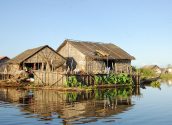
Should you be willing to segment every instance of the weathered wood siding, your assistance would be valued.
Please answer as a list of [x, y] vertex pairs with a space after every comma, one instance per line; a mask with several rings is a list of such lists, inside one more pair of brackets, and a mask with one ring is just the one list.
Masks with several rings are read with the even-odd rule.
[[101, 72], [105, 70], [105, 65], [104, 61], [100, 61], [90, 60], [92, 61], [87, 61], [87, 63], [86, 68], [88, 73], [93, 73], [97, 74], [98, 73], [103, 73]]
[[64, 86], [66, 83], [66, 79], [65, 75], [63, 75], [59, 72], [53, 72], [39, 71], [34, 71], [34, 73], [35, 85], [39, 85], [52, 86]]
[[19, 64], [9, 64], [8, 66], [7, 64], [7, 69], [9, 74], [15, 75], [16, 74], [20, 71], [20, 67]]
[[27, 63], [35, 63], [39, 61], [41, 62], [45, 62], [48, 60], [46, 59], [51, 60], [52, 59], [61, 60], [61, 57], [59, 56], [57, 56], [57, 54], [49, 48], [47, 48], [49, 47], [45, 48], [37, 53], [33, 56], [30, 58], [24, 61], [25, 63], [29, 62]]
[[76, 62], [76, 69], [78, 69], [84, 71], [86, 70], [86, 62], [85, 55], [75, 48], [75, 47], [68, 43], [66, 43], [66, 45], [61, 48], [60, 51], [57, 52], [63, 56], [63, 57], [67, 58], [74, 59], [74, 62]]
[[[105, 61], [91, 60], [89, 61], [87, 61], [87, 65], [86, 67], [88, 68], [86, 68], [89, 73], [96, 73], [94, 74], [98, 73], [102, 73], [106, 71], [105, 70], [106, 66]], [[131, 62], [130, 60], [114, 60], [113, 69], [114, 67], [113, 71], [118, 73], [125, 72], [123, 73], [128, 73], [130, 72]]]
[[64, 60], [61, 56], [57, 55], [57, 53], [53, 51], [49, 48], [47, 48], [49, 47], [45, 48], [34, 55], [30, 58], [29, 58], [23, 62], [26, 63], [47, 63], [52, 64], [57, 67], [61, 65]]
[[8, 65], [8, 73], [14, 76], [17, 74], [21, 74], [22, 71], [23, 73], [26, 69], [29, 70], [34, 71], [33, 75], [34, 75], [36, 85], [57, 86], [63, 86], [65, 83], [65, 79], [61, 74], [65, 71], [64, 64], [66, 60], [60, 55], [55, 52], [54, 50], [47, 46], [46, 46], [38, 51], [36, 51], [32, 54], [28, 54], [24, 55], [21, 56], [26, 56], [26, 57], [25, 61], [24, 59], [19, 62], [20, 64], [13, 62], [9, 64]]
[[131, 60], [119, 60], [115, 62], [115, 71], [121, 73], [122, 72], [126, 72], [124, 73], [132, 72], [130, 70], [131, 64]]

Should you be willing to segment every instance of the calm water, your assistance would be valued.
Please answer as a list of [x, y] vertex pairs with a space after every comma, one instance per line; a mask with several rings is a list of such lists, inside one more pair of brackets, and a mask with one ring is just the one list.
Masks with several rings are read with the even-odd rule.
[[161, 88], [154, 88], [150, 86], [146, 86], [145, 88], [110, 89], [106, 90], [97, 90], [85, 93], [65, 93], [49, 90], [19, 90], [8, 88], [0, 88], [0, 125], [26, 125], [30, 124], [34, 125], [43, 124], [63, 124], [67, 125], [74, 124], [89, 124], [102, 125], [106, 124], [129, 125], [171, 125], [172, 123], [172, 81], [166, 81], [161, 83]]

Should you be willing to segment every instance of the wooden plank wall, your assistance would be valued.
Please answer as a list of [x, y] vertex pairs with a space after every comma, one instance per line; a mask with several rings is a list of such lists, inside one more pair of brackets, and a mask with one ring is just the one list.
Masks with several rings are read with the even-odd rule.
[[52, 86], [64, 86], [66, 83], [66, 79], [65, 75], [61, 74], [57, 72], [53, 72], [39, 71], [34, 71], [35, 84], [37, 85]]

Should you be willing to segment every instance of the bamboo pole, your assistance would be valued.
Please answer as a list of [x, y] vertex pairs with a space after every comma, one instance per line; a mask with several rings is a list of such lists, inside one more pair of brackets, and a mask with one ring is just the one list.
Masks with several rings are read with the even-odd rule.
[[[57, 79], [55, 80], [58, 81], [58, 75], [57, 73], [56, 75], [56, 77]], [[57, 81], [57, 86], [58, 86], [58, 82]]]
[[[37, 57], [38, 69], [38, 77], [40, 77], [40, 71], [39, 70], [40, 66], [38, 62], [38, 55], [37, 53]], [[39, 85], [39, 78], [38, 80], [38, 87]]]

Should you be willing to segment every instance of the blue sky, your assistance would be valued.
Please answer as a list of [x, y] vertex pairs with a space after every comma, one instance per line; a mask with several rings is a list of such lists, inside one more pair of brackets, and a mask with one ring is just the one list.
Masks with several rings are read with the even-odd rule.
[[0, 44], [1, 42], [0, 55], [2, 56], [6, 55], [10, 57], [13, 57], [27, 49], [47, 44], [55, 49], [67, 38], [71, 39], [92, 41], [111, 42], [126, 50], [126, 51], [137, 58], [132, 64], [138, 66], [146, 64], [157, 64], [165, 67], [168, 64], [172, 64], [172, 0], [0, 0]]

